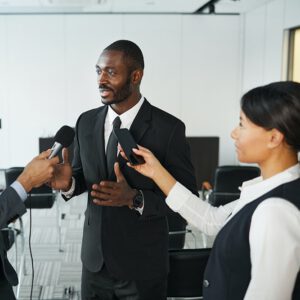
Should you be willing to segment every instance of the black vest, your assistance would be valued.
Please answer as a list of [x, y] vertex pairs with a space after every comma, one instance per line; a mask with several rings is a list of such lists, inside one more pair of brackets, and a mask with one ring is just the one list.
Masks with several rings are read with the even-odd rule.
[[[244, 299], [251, 277], [251, 268], [250, 253], [249, 234], [252, 216], [258, 205], [263, 201], [271, 197], [279, 197], [285, 199], [293, 204], [300, 209], [300, 178], [291, 182], [281, 185], [246, 205], [230, 220], [226, 223], [217, 236], [205, 272], [203, 284], [203, 294], [205, 300], [240, 300]], [[300, 299], [300, 275], [299, 271], [298, 274], [292, 298], [293, 300]]]

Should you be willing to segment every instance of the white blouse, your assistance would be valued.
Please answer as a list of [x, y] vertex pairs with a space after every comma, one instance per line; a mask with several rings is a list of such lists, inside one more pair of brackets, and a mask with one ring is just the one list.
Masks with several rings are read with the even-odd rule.
[[[298, 208], [288, 201], [278, 198], [269, 198], [259, 204], [252, 217], [249, 237], [251, 261], [251, 279], [244, 300], [287, 300], [291, 299], [296, 278], [300, 268], [300, 212]], [[265, 180], [260, 177], [244, 182], [241, 188], [241, 194], [239, 199], [223, 206], [218, 207], [214, 207], [198, 198], [178, 182], [174, 186], [167, 197], [166, 202], [171, 209], [179, 213], [189, 222], [208, 235], [216, 235], [226, 222], [248, 203], [256, 199], [280, 185], [294, 180], [300, 177], [300, 167], [298, 164], [272, 177]]]

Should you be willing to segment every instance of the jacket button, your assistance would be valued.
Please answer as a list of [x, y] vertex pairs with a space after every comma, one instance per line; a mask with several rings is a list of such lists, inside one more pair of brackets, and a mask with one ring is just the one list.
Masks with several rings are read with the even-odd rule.
[[208, 280], [203, 280], [203, 285], [204, 287], [208, 287], [210, 283], [209, 282]]

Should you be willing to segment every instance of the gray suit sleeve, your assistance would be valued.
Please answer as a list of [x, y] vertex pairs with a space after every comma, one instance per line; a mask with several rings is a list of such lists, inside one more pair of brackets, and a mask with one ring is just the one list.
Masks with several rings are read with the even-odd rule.
[[26, 209], [24, 204], [22, 200], [15, 190], [11, 187], [8, 187], [8, 188], [4, 190], [0, 196], [0, 228], [6, 227], [9, 222], [14, 219], [22, 215], [26, 212]]

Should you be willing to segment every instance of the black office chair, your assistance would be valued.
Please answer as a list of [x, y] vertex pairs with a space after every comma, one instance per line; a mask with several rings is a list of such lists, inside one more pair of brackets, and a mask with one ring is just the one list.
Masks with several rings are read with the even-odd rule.
[[217, 206], [224, 205], [235, 200], [239, 198], [240, 194], [239, 188], [243, 182], [254, 178], [260, 176], [260, 170], [258, 167], [250, 166], [220, 166], [216, 169], [215, 173], [213, 187], [212, 191], [209, 193], [208, 200], [213, 206]]
[[168, 276], [167, 295], [168, 299], [174, 299], [178, 298], [183, 299], [203, 299], [202, 293], [203, 281], [204, 273], [211, 249], [209, 248], [205, 248], [201, 249], [191, 249], [173, 250], [169, 250], [169, 258], [170, 268]]

